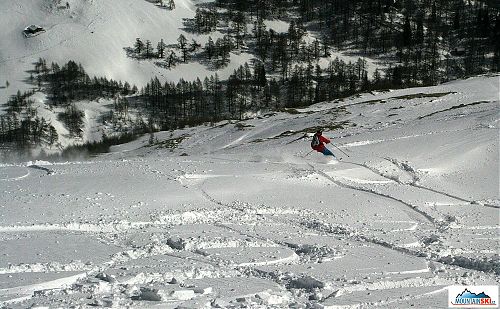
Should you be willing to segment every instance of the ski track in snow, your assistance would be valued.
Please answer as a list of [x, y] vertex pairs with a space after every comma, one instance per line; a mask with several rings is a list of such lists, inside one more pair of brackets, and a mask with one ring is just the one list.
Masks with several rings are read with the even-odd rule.
[[[192, 224], [208, 223], [239, 234], [248, 239], [254, 239], [260, 241], [262, 245], [281, 248], [296, 249], [295, 245], [259, 236], [255, 229], [257, 223], [252, 223], [266, 213], [266, 208], [251, 209], [233, 204], [228, 204], [216, 199], [203, 188], [205, 180], [226, 176], [224, 175], [207, 175], [185, 174], [186, 179], [200, 179], [200, 182], [188, 183], [186, 187], [192, 185], [209, 201], [219, 208], [198, 212], [184, 212], [160, 216], [156, 221], [134, 222], [115, 222], [107, 224], [72, 223], [64, 224], [23, 226], [0, 227], [0, 233], [48, 231], [76, 231], [88, 233], [121, 233], [155, 227], [166, 228], [170, 226]], [[46, 289], [59, 289], [70, 286], [79, 280], [90, 278], [91, 274], [131, 260], [140, 259], [158, 254], [165, 254], [171, 256], [177, 256], [171, 245], [165, 245], [152, 243], [143, 248], [129, 249], [114, 255], [111, 260], [100, 265], [91, 267], [80, 264], [57, 265], [53, 263], [45, 265], [20, 265], [0, 270], [0, 274], [35, 272], [40, 271], [49, 271], [86, 270], [84, 274], [73, 276], [63, 279], [46, 282], [36, 285], [0, 290], [0, 295], [25, 294], [30, 294], [41, 288]], [[276, 223], [293, 225], [298, 224], [303, 226], [310, 230], [322, 233], [326, 232], [354, 239], [362, 242], [366, 242], [413, 256], [419, 256], [421, 252], [412, 250], [410, 246], [398, 246], [372, 236], [365, 235], [359, 231], [340, 226], [332, 226], [313, 215], [311, 211], [304, 210], [299, 212], [291, 210], [268, 209], [267, 214], [288, 213], [295, 215], [295, 219], [276, 218]], [[436, 220], [414, 206], [402, 200], [389, 195], [377, 192], [373, 189], [344, 183], [309, 164], [312, 172], [317, 173], [337, 185], [350, 189], [372, 194], [395, 201], [419, 215], [416, 222], [409, 228], [400, 230], [393, 230], [390, 232], [407, 231], [414, 231], [424, 224], [436, 224]], [[412, 281], [392, 281], [384, 283], [368, 285], [356, 285], [351, 288], [337, 290], [331, 294], [340, 295], [350, 294], [364, 290], [380, 290], [414, 286], [418, 282], [419, 286], [432, 286], [452, 284], [450, 280], [444, 279], [438, 282], [428, 279]], [[247, 274], [249, 270], [255, 276], [254, 267], [287, 264], [301, 264], [302, 258], [292, 250], [291, 255], [272, 260], [236, 263], [230, 266], [241, 275]], [[207, 257], [203, 250], [207, 245], [191, 243], [188, 247], [179, 248], [200, 254], [199, 261], [215, 267], [221, 263], [220, 259]], [[250, 224], [254, 226], [252, 233], [244, 232], [234, 227], [230, 227], [227, 223], [242, 217], [246, 217], [242, 224]], [[430, 272], [427, 268], [422, 269], [394, 272], [387, 274], [420, 274]], [[243, 248], [244, 242], [219, 246], [208, 245], [208, 248]], [[344, 162], [364, 167], [387, 179], [387, 175], [365, 165], [351, 162]], [[32, 165], [28, 167], [42, 170], [49, 174], [54, 173], [50, 169], [36, 165]], [[277, 283], [285, 285], [287, 281], [275, 279]], [[397, 182], [401, 185], [415, 185], [415, 183]], [[267, 217], [267, 223], [273, 222], [274, 218]], [[406, 167], [403, 172], [411, 173]], [[392, 163], [400, 167], [395, 161], [391, 159]], [[268, 278], [268, 274], [261, 277]], [[21, 297], [19, 301], [26, 300]]]
[[[137, 229], [156, 227], [166, 227], [176, 225], [207, 223], [238, 233], [245, 237], [268, 243], [270, 247], [295, 248], [289, 244], [259, 236], [254, 229], [254, 233], [243, 232], [235, 227], [229, 227], [225, 222], [234, 220], [243, 216], [256, 216], [247, 223], [256, 225], [250, 222], [266, 214], [266, 208], [258, 209], [243, 208], [221, 202], [210, 195], [203, 187], [205, 180], [213, 177], [204, 177], [202, 182], [195, 185], [203, 196], [221, 210], [202, 211], [198, 216], [195, 212], [187, 212], [160, 216], [157, 221], [143, 222], [125, 222], [111, 223], [106, 225], [80, 224], [71, 223], [66, 225], [16, 226], [0, 228], [0, 232], [57, 231], [78, 231], [92, 233], [122, 233]], [[0, 274], [31, 271], [83, 270], [88, 271], [82, 274], [34, 285], [0, 290], [0, 295], [25, 294], [33, 293], [41, 288], [60, 290], [86, 278], [91, 278], [98, 270], [102, 272], [111, 267], [132, 259], [139, 259], [160, 254], [175, 256], [176, 249], [172, 249], [172, 245], [150, 244], [145, 247], [125, 251], [114, 255], [112, 260], [90, 269], [84, 265], [69, 265], [57, 267], [53, 265], [48, 267], [32, 265], [25, 269], [22, 265], [8, 269], [0, 270]], [[418, 256], [418, 252], [398, 247], [380, 240], [362, 234], [355, 230], [351, 231], [343, 227], [332, 227], [311, 215], [312, 212], [305, 210], [301, 212], [290, 210], [268, 209], [268, 214], [289, 213], [298, 215], [297, 219], [288, 220], [278, 217], [277, 222], [295, 225], [298, 218], [298, 223], [314, 231], [331, 233], [378, 245], [411, 255]], [[410, 279], [401, 281], [391, 281], [368, 285], [364, 284], [338, 290], [332, 293], [336, 295], [345, 295], [364, 290], [381, 290], [415, 286], [432, 286], [452, 284], [451, 280], [443, 279], [439, 281], [423, 279]], [[285, 264], [301, 264], [301, 257], [292, 251], [291, 255], [273, 260], [237, 263], [230, 266], [237, 272], [230, 276], [246, 275], [250, 273], [258, 277], [259, 272], [255, 272], [255, 267]], [[316, 169], [311, 165], [312, 170], [338, 185], [351, 189], [365, 192], [394, 200], [414, 210], [413, 206], [405, 202], [387, 195], [343, 183]], [[207, 258], [203, 253], [203, 247], [192, 245], [190, 251], [200, 255], [199, 262], [206, 263], [215, 267], [222, 262], [217, 258]], [[427, 273], [430, 269], [418, 269], [391, 273], [387, 274], [416, 274]], [[285, 285], [293, 279], [284, 280], [272, 277], [275, 275], [262, 273], [261, 278], [273, 278], [277, 283]], [[422, 215], [420, 221], [426, 221], [433, 222], [433, 218], [417, 212]], [[416, 223], [408, 230], [414, 230], [420, 225]], [[234, 244], [234, 248], [241, 248], [241, 244]], [[268, 217], [267, 224], [273, 221], [272, 217]], [[18, 298], [21, 302], [27, 298]], [[139, 280], [135, 284], [143, 281]], [[150, 280], [145, 278], [146, 282]]]
[[[408, 182], [402, 181], [399, 177], [395, 176], [391, 176], [384, 172], [372, 167], [365, 163], [357, 163], [349, 161], [344, 161], [342, 162], [355, 165], [366, 168], [375, 173], [383, 177], [396, 182], [402, 185], [406, 185], [438, 194], [463, 202], [470, 204], [474, 204], [478, 202], [470, 200], [451, 194], [447, 193], [443, 191], [423, 186], [418, 183], [419, 179], [414, 169], [406, 163], [400, 162], [396, 159], [390, 158], [383, 158], [387, 161], [391, 163], [404, 173], [408, 175], [413, 179]], [[496, 208], [499, 206], [492, 205], [488, 203], [481, 203], [483, 206]]]
[[7, 169], [7, 172], [4, 171], [3, 175], [0, 176], [0, 181], [15, 181], [23, 179], [29, 176], [30, 176], [30, 172], [28, 169], [24, 168], [20, 168], [16, 167], [17, 168], [13, 168]]
[[[162, 229], [177, 225], [208, 223], [239, 234], [248, 239], [254, 239], [255, 244], [249, 247], [270, 247], [292, 249], [290, 255], [272, 260], [228, 264], [216, 257], [211, 257], [205, 252], [205, 248], [242, 248], [248, 245], [248, 241], [241, 243], [213, 245], [200, 243], [183, 243], [183, 247], [174, 248], [168, 244], [151, 243], [141, 248], [129, 249], [114, 255], [111, 260], [92, 267], [77, 263], [62, 265], [51, 263], [44, 265], [20, 265], [0, 270], [0, 274], [7, 274], [46, 271], [85, 271], [85, 273], [65, 278], [33, 285], [0, 290], [0, 295], [14, 295], [31, 294], [42, 288], [48, 290], [52, 289], [61, 290], [87, 278], [91, 278], [94, 274], [131, 260], [138, 260], [159, 254], [177, 257], [176, 250], [187, 250], [201, 256], [192, 260], [215, 267], [222, 263], [233, 270], [234, 274], [225, 274], [231, 276], [246, 276], [250, 273], [254, 276], [273, 280], [280, 285], [287, 286], [292, 278], [284, 280], [275, 278], [273, 274], [255, 272], [256, 267], [286, 264], [303, 264], [302, 259], [295, 251], [297, 245], [259, 236], [255, 228], [260, 217], [270, 214], [294, 214], [294, 219], [267, 217], [266, 223], [269, 224], [274, 221], [279, 224], [300, 225], [310, 230], [321, 233], [325, 232], [380, 246], [413, 256], [420, 256], [420, 251], [412, 249], [410, 245], [406, 246], [398, 246], [372, 236], [365, 235], [358, 230], [340, 226], [331, 226], [307, 210], [297, 211], [284, 209], [248, 208], [248, 205], [228, 204], [214, 198], [204, 187], [205, 180], [226, 176], [224, 175], [207, 175], [185, 174], [186, 179], [200, 179], [200, 181], [185, 184], [189, 189], [192, 185], [201, 193], [203, 197], [215, 205], [216, 209], [175, 213], [160, 216], [157, 220], [140, 222], [115, 222], [107, 224], [75, 223], [44, 225], [0, 227], [0, 233], [48, 231], [76, 231], [94, 234], [109, 233], [127, 233], [132, 231], [158, 227]], [[373, 189], [344, 183], [309, 164], [311, 171], [342, 187], [375, 195], [395, 201], [419, 215], [413, 225], [406, 229], [390, 231], [414, 231], [424, 224], [436, 224], [436, 220], [414, 206], [402, 200], [383, 193], [377, 192]], [[360, 284], [334, 291], [330, 295], [346, 295], [365, 290], [373, 290], [378, 291], [404, 287], [449, 285], [455, 283], [448, 279], [410, 279], [401, 281], [390, 281], [373, 284]], [[254, 226], [250, 234], [227, 224], [245, 217], [241, 224], [250, 224]], [[393, 272], [387, 274], [416, 275], [431, 272], [428, 268]], [[344, 162], [364, 167], [387, 179], [387, 175], [365, 165], [351, 162]], [[45, 171], [50, 175], [53, 171], [35, 164], [28, 167]], [[416, 186], [414, 182], [407, 183], [395, 181], [402, 185]], [[146, 279], [135, 281], [135, 285], [152, 279]], [[27, 297], [20, 297], [16, 301], [25, 301]], [[433, 257], [434, 262], [444, 262]], [[403, 172], [411, 173], [406, 167]], [[328, 296], [323, 301], [332, 298]], [[383, 303], [390, 304], [391, 300]], [[400, 166], [392, 160], [393, 164]], [[421, 297], [417, 295], [413, 299]], [[15, 303], [15, 299], [9, 303]]]
[[[324, 232], [324, 227], [327, 227], [327, 231], [336, 235], [351, 236], [355, 235], [355, 239], [364, 241], [400, 252], [414, 256], [421, 256], [421, 252], [412, 250], [415, 245], [419, 248], [420, 244], [410, 244], [402, 246], [398, 246], [373, 237], [364, 235], [358, 231], [346, 229], [345, 227], [337, 226], [332, 229], [329, 224], [325, 224], [319, 218], [303, 217], [298, 223], [310, 229], [317, 231]], [[340, 186], [373, 194], [396, 201], [416, 212], [426, 219], [427, 223], [431, 223], [437, 225], [443, 223], [438, 221], [423, 211], [416, 209], [416, 206], [410, 204], [402, 200], [383, 193], [379, 193], [373, 190], [354, 186], [343, 183], [335, 179], [323, 172], [319, 171], [310, 164], [308, 164], [314, 172], [317, 172], [329, 180]], [[205, 197], [216, 205], [234, 208], [231, 205], [225, 204], [213, 198], [205, 190], [200, 189]], [[400, 230], [393, 230], [390, 232], [410, 231], [414, 231], [425, 222], [416, 223], [409, 228]], [[424, 273], [430, 271], [427, 269], [421, 270], [396, 272], [399, 274], [409, 274]], [[245, 233], [244, 236], [253, 237], [257, 237], [263, 240], [269, 240], [255, 235]], [[273, 263], [264, 262], [253, 265], [268, 265]], [[371, 170], [375, 171], [364, 164], [357, 164]], [[443, 260], [434, 258], [434, 262], [444, 262]], [[413, 169], [406, 167], [403, 171], [408, 172]], [[288, 245], [281, 242], [276, 242], [277, 245]], [[217, 224], [222, 227], [229, 228], [224, 224]], [[316, 222], [312, 225], [305, 222], [312, 222]], [[467, 268], [468, 266], [464, 264], [460, 266]], [[447, 196], [446, 193], [436, 192]], [[379, 175], [385, 177], [385, 176], [376, 171]], [[318, 223], [321, 228], [317, 229]], [[396, 164], [393, 160], [389, 161]], [[241, 211], [239, 208], [235, 210]], [[235, 230], [233, 227], [229, 229]], [[474, 267], [470, 269], [478, 269]], [[397, 164], [398, 168], [401, 165]], [[241, 233], [240, 231], [236, 230], [237, 232]], [[405, 183], [399, 183], [405, 185]], [[413, 182], [411, 185], [415, 185]], [[289, 220], [287, 223], [291, 223]], [[423, 189], [428, 189], [424, 187]]]
[[338, 145], [341, 148], [348, 148], [365, 146], [369, 145], [382, 143], [408, 139], [424, 137], [428, 136], [441, 134], [446, 133], [452, 133], [464, 131], [469, 129], [459, 129], [455, 130], [442, 130], [416, 134], [400, 136], [391, 138], [384, 139], [366, 140], [347, 143]]
[[[105, 226], [85, 225], [71, 224], [64, 226], [42, 226], [2, 228], [0, 232], [56, 230], [76, 230], [80, 231], [106, 233], [123, 232], [128, 229], [154, 225], [156, 222], [129, 222], [131, 223], [114, 224]], [[138, 249], [132, 250], [128, 250], [114, 256], [113, 260], [107, 263], [107, 267], [126, 260], [142, 258], [149, 255], [152, 250], [154, 254], [163, 253], [171, 255], [172, 251], [171, 246], [161, 247], [151, 247], [147, 250]], [[40, 285], [22, 287], [5, 290], [4, 293], [9, 294], [21, 294], [34, 292], [38, 288], [51, 289], [55, 288], [59, 289], [69, 284], [70, 280], [57, 280], [53, 282], [46, 282]], [[250, 268], [259, 266], [281, 264], [300, 263], [300, 257], [294, 252], [289, 256], [278, 259], [259, 262], [253, 262], [237, 263], [231, 267], [237, 267]], [[249, 212], [218, 201], [212, 197], [204, 190], [200, 188], [203, 196], [216, 205], [231, 210], [237, 214], [260, 213], [258, 209]], [[62, 268], [52, 265], [52, 268], [44, 268], [40, 266], [31, 266], [29, 271], [35, 271], [43, 269], [47, 271], [61, 269], [68, 269], [81, 270], [85, 268], [84, 266], [76, 265], [72, 267], [66, 266]], [[194, 217], [194, 221], [185, 220], [187, 216], [180, 214], [183, 218], [177, 223], [184, 224], [195, 224], [201, 222], [207, 222], [207, 215]], [[218, 226], [240, 233], [245, 236], [269, 242], [269, 239], [247, 233], [243, 233], [237, 229], [218, 223], [213, 222]], [[165, 216], [160, 219], [161, 225], [166, 224], [175, 224], [176, 220], [170, 220]], [[8, 270], [0, 271], [0, 273], [11, 273], [16, 270], [22, 270], [22, 265], [17, 268], [13, 268], [10, 272]], [[289, 248], [291, 246], [280, 242], [270, 241], [276, 246], [284, 246]], [[309, 222], [310, 218], [305, 219], [300, 219], [304, 222]], [[210, 264], [217, 265], [218, 261], [215, 260]], [[79, 275], [76, 279], [82, 279], [84, 275]], [[214, 218], [217, 222], [220, 217], [216, 215]], [[276, 213], [272, 209], [270, 213]], [[99, 269], [102, 269], [102, 265]]]
[[359, 191], [361, 191], [396, 201], [410, 209], [414, 212], [419, 214], [421, 218], [422, 216], [426, 220], [419, 220], [429, 223], [436, 224], [436, 219], [431, 216], [418, 208], [418, 207], [411, 204], [393, 196], [375, 191], [374, 189], [361, 187], [362, 186], [356, 186], [344, 183], [336, 179], [322, 171], [315, 168], [313, 165], [309, 164], [309, 165], [313, 170], [332, 182], [342, 187]]

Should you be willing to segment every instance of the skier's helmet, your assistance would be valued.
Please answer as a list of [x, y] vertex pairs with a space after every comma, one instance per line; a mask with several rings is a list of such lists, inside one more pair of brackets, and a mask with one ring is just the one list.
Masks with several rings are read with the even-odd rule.
[[323, 135], [322, 134], [322, 130], [317, 130], [316, 134], [319, 136]]

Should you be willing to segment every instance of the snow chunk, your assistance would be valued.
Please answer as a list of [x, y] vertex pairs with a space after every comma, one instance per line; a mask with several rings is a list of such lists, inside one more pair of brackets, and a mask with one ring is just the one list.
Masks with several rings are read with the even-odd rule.
[[195, 288], [194, 291], [195, 293], [200, 294], [209, 294], [213, 293], [213, 288], [211, 287], [207, 287], [205, 288]]
[[114, 276], [107, 275], [106, 273], [98, 273], [95, 277], [106, 282], [112, 283], [116, 281], [116, 278], [115, 280]]
[[141, 287], [140, 291], [140, 295], [137, 297], [141, 300], [152, 301], [161, 301], [162, 299], [162, 297], [163, 291], [162, 291], [158, 289], [143, 287]]
[[303, 289], [312, 290], [316, 288], [320, 288], [318, 289], [324, 288], [325, 284], [322, 282], [310, 276], [305, 276], [300, 278], [292, 280], [288, 285], [288, 289], [289, 288]]
[[178, 300], [189, 300], [195, 297], [195, 291], [193, 290], [178, 290], [171, 292], [169, 296]]
[[190, 289], [184, 289], [180, 290], [168, 291], [161, 289], [146, 287], [141, 287], [139, 296], [137, 297], [139, 300], [154, 301], [182, 300], [189, 300], [195, 297], [195, 291]]
[[261, 299], [264, 304], [269, 305], [280, 305], [285, 304], [289, 302], [289, 298], [285, 295], [278, 295], [270, 293], [270, 291], [267, 291], [256, 294], [255, 296], [257, 299]]

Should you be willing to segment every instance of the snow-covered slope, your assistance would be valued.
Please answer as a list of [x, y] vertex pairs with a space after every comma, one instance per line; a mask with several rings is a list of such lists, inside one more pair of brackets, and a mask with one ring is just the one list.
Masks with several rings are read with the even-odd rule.
[[[174, 10], [163, 9], [145, 0], [121, 0], [117, 1], [85, 0], [68, 0], [70, 8], [65, 7], [65, 0], [58, 6], [54, 0], [21, 0], [2, 3], [0, 10], [0, 71], [0, 103], [6, 102], [7, 98], [19, 90], [24, 91], [30, 87], [26, 82], [29, 76], [28, 70], [32, 70], [34, 62], [41, 58], [47, 59], [48, 64], [55, 62], [61, 64], [71, 60], [81, 63], [91, 76], [104, 76], [118, 80], [127, 81], [140, 87], [157, 75], [160, 79], [177, 81], [180, 77], [189, 80], [214, 74], [215, 72], [196, 62], [180, 65], [171, 70], [162, 69], [156, 66], [153, 61], [140, 61], [127, 57], [124, 48], [133, 46], [136, 38], [152, 41], [154, 49], [161, 38], [167, 44], [177, 44], [177, 39], [182, 32], [189, 39], [194, 38], [204, 45], [207, 35], [200, 36], [183, 31], [183, 19], [193, 17], [196, 7], [192, 0], [175, 0], [176, 6]], [[248, 54], [237, 55], [233, 54], [231, 64], [217, 74], [224, 78], [241, 64], [250, 59]], [[37, 36], [25, 38], [22, 33], [23, 29], [32, 24], [40, 25], [47, 31]], [[7, 88], [3, 88], [7, 80], [11, 85]]]
[[[498, 284], [498, 259], [499, 197], [498, 170], [499, 76], [473, 78], [439, 86], [366, 94], [336, 102], [322, 103], [303, 110], [266, 115], [238, 123], [222, 123], [172, 132], [156, 133], [150, 145], [150, 136], [114, 148], [113, 152], [85, 162], [34, 162], [0, 167], [0, 306], [23, 308], [34, 306], [67, 307], [87, 305], [125, 307], [244, 307], [281, 307], [313, 305], [335, 308], [382, 307], [448, 308], [446, 285]], [[325, 127], [325, 133], [347, 156], [334, 147], [330, 147], [343, 161], [337, 162], [309, 150], [309, 139], [299, 139], [306, 132], [313, 132], [317, 126]]]
[[[36, 81], [30, 81], [30, 75], [36, 62], [41, 58], [45, 59], [49, 68], [52, 62], [62, 65], [70, 60], [80, 63], [89, 75], [118, 80], [142, 87], [156, 76], [163, 82], [167, 80], [176, 82], [181, 78], [192, 80], [216, 74], [224, 81], [237, 67], [247, 62], [251, 64], [254, 59], [248, 47], [230, 53], [230, 61], [227, 66], [216, 70], [210, 65], [199, 61], [195, 57], [186, 63], [180, 63], [170, 69], [157, 65], [162, 59], [139, 60], [128, 56], [126, 50], [133, 47], [135, 40], [139, 37], [142, 41], [151, 40], [153, 50], [162, 38], [168, 47], [180, 54], [174, 47], [180, 34], [185, 35], [190, 42], [192, 38], [203, 46], [211, 35], [214, 40], [223, 36], [221, 31], [200, 35], [186, 31], [184, 20], [195, 15], [196, 5], [208, 1], [194, 0], [175, 0], [175, 10], [168, 10], [157, 6], [154, 1], [140, 0], [67, 0], [21, 0], [2, 3], [0, 7], [0, 79], [0, 115], [4, 113], [4, 105], [13, 94], [37, 88]], [[37, 113], [57, 129], [59, 140], [57, 146], [45, 147], [43, 150], [49, 153], [57, 152], [70, 145], [100, 140], [103, 133], [112, 135], [118, 128], [105, 125], [97, 120], [110, 111], [111, 101], [92, 102], [84, 101], [75, 103], [85, 114], [85, 122], [81, 138], [71, 137], [64, 123], [58, 120], [58, 114], [65, 108], [54, 108], [44, 93], [37, 92], [29, 99], [34, 101]], [[332, 50], [330, 58], [321, 58], [317, 63], [323, 67], [328, 67], [329, 61], [338, 57], [347, 62], [355, 62], [358, 58]], [[266, 20], [266, 26], [279, 32], [286, 32], [290, 23], [280, 20]], [[23, 30], [30, 25], [37, 25], [46, 29], [41, 34], [28, 38], [23, 35]], [[375, 60], [366, 58], [367, 68], [371, 76], [376, 67], [381, 67]], [[310, 44], [314, 38], [314, 33], [308, 32], [304, 39]], [[38, 148], [33, 151], [35, 155], [42, 147]], [[252, 29], [250, 21], [247, 28]]]
[[[181, 78], [193, 80], [217, 73], [221, 79], [225, 79], [237, 68], [246, 62], [251, 63], [254, 57], [247, 48], [230, 53], [230, 61], [227, 66], [217, 69], [193, 59], [186, 63], [180, 63], [169, 70], [154, 63], [165, 61], [161, 59], [138, 60], [127, 56], [126, 48], [132, 48], [137, 37], [143, 41], [150, 40], [154, 50], [162, 38], [169, 49], [177, 44], [177, 39], [181, 33], [190, 41], [194, 39], [203, 46], [210, 36], [215, 40], [225, 34], [218, 31], [201, 35], [185, 31], [184, 19], [194, 17], [197, 4], [211, 1], [199, 0], [175, 0], [175, 10], [169, 10], [159, 7], [151, 1], [143, 0], [67, 0], [19, 0], [3, 2], [0, 9], [0, 105], [6, 103], [9, 97], [19, 90], [23, 92], [36, 87], [29, 82], [30, 72], [39, 58], [46, 59], [48, 66], [53, 62], [61, 65], [71, 60], [81, 63], [90, 76], [103, 76], [142, 87], [156, 75], [162, 82], [167, 80], [176, 82]], [[332, 51], [330, 58], [321, 58], [318, 64], [324, 68], [328, 66], [329, 62], [337, 57], [347, 62], [356, 62], [358, 58], [338, 51]], [[289, 23], [279, 20], [266, 20], [266, 26], [279, 32], [287, 31]], [[46, 31], [36, 36], [27, 38], [22, 34], [25, 28], [33, 24], [43, 27]], [[376, 67], [381, 68], [385, 66], [372, 59], [366, 58], [368, 71], [371, 76]], [[314, 38], [314, 34], [308, 32], [304, 40], [310, 43]], [[10, 86], [5, 87], [7, 80]], [[252, 29], [250, 21], [248, 28]]]

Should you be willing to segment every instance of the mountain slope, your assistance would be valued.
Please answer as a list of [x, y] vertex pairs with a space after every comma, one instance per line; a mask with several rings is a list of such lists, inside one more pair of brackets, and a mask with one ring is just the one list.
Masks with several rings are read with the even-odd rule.
[[[0, 34], [0, 85], [4, 85], [7, 80], [11, 85], [6, 89], [0, 89], [0, 102], [6, 102], [9, 96], [19, 91], [29, 89], [29, 85], [25, 83], [29, 76], [28, 71], [33, 69], [33, 63], [40, 58], [46, 59], [48, 64], [55, 62], [61, 64], [71, 59], [83, 65], [90, 75], [104, 76], [142, 86], [156, 75], [163, 80], [171, 80], [176, 81], [180, 78], [191, 80], [196, 78], [210, 75], [214, 73], [197, 62], [181, 65], [181, 69], [166, 70], [156, 67], [153, 61], [138, 61], [127, 56], [124, 48], [133, 46], [136, 38], [149, 39], [156, 49], [156, 43], [163, 39], [167, 45], [176, 43], [181, 32], [188, 37], [204, 42], [206, 36], [188, 35], [183, 30], [183, 18], [193, 18], [195, 7], [191, 0], [177, 0], [175, 9], [170, 11], [159, 7], [147, 1], [126, 0], [116, 1], [69, 0], [70, 9], [56, 5], [54, 1], [44, 0], [29, 1], [21, 0], [2, 4], [0, 11], [0, 25], [3, 30]], [[32, 24], [42, 26], [46, 32], [32, 38], [25, 38], [22, 33], [23, 29]], [[235, 68], [250, 58], [244, 55], [232, 55], [234, 61], [219, 75], [226, 76]]]
[[[365, 94], [334, 102], [326, 102], [303, 109], [263, 115], [243, 122], [226, 122], [145, 136], [131, 143], [113, 147], [112, 152], [88, 161], [58, 162], [32, 162], [0, 165], [1, 206], [0, 229], [0, 305], [15, 308], [46, 306], [186, 307], [311, 306], [335, 307], [378, 306], [383, 308], [406, 307], [448, 307], [446, 286], [458, 284], [488, 285], [498, 282], [498, 156], [498, 76], [483, 76], [436, 86]], [[327, 146], [343, 160], [337, 163], [315, 152], [309, 154], [309, 137], [300, 138], [319, 127], [349, 158], [332, 145]]]

